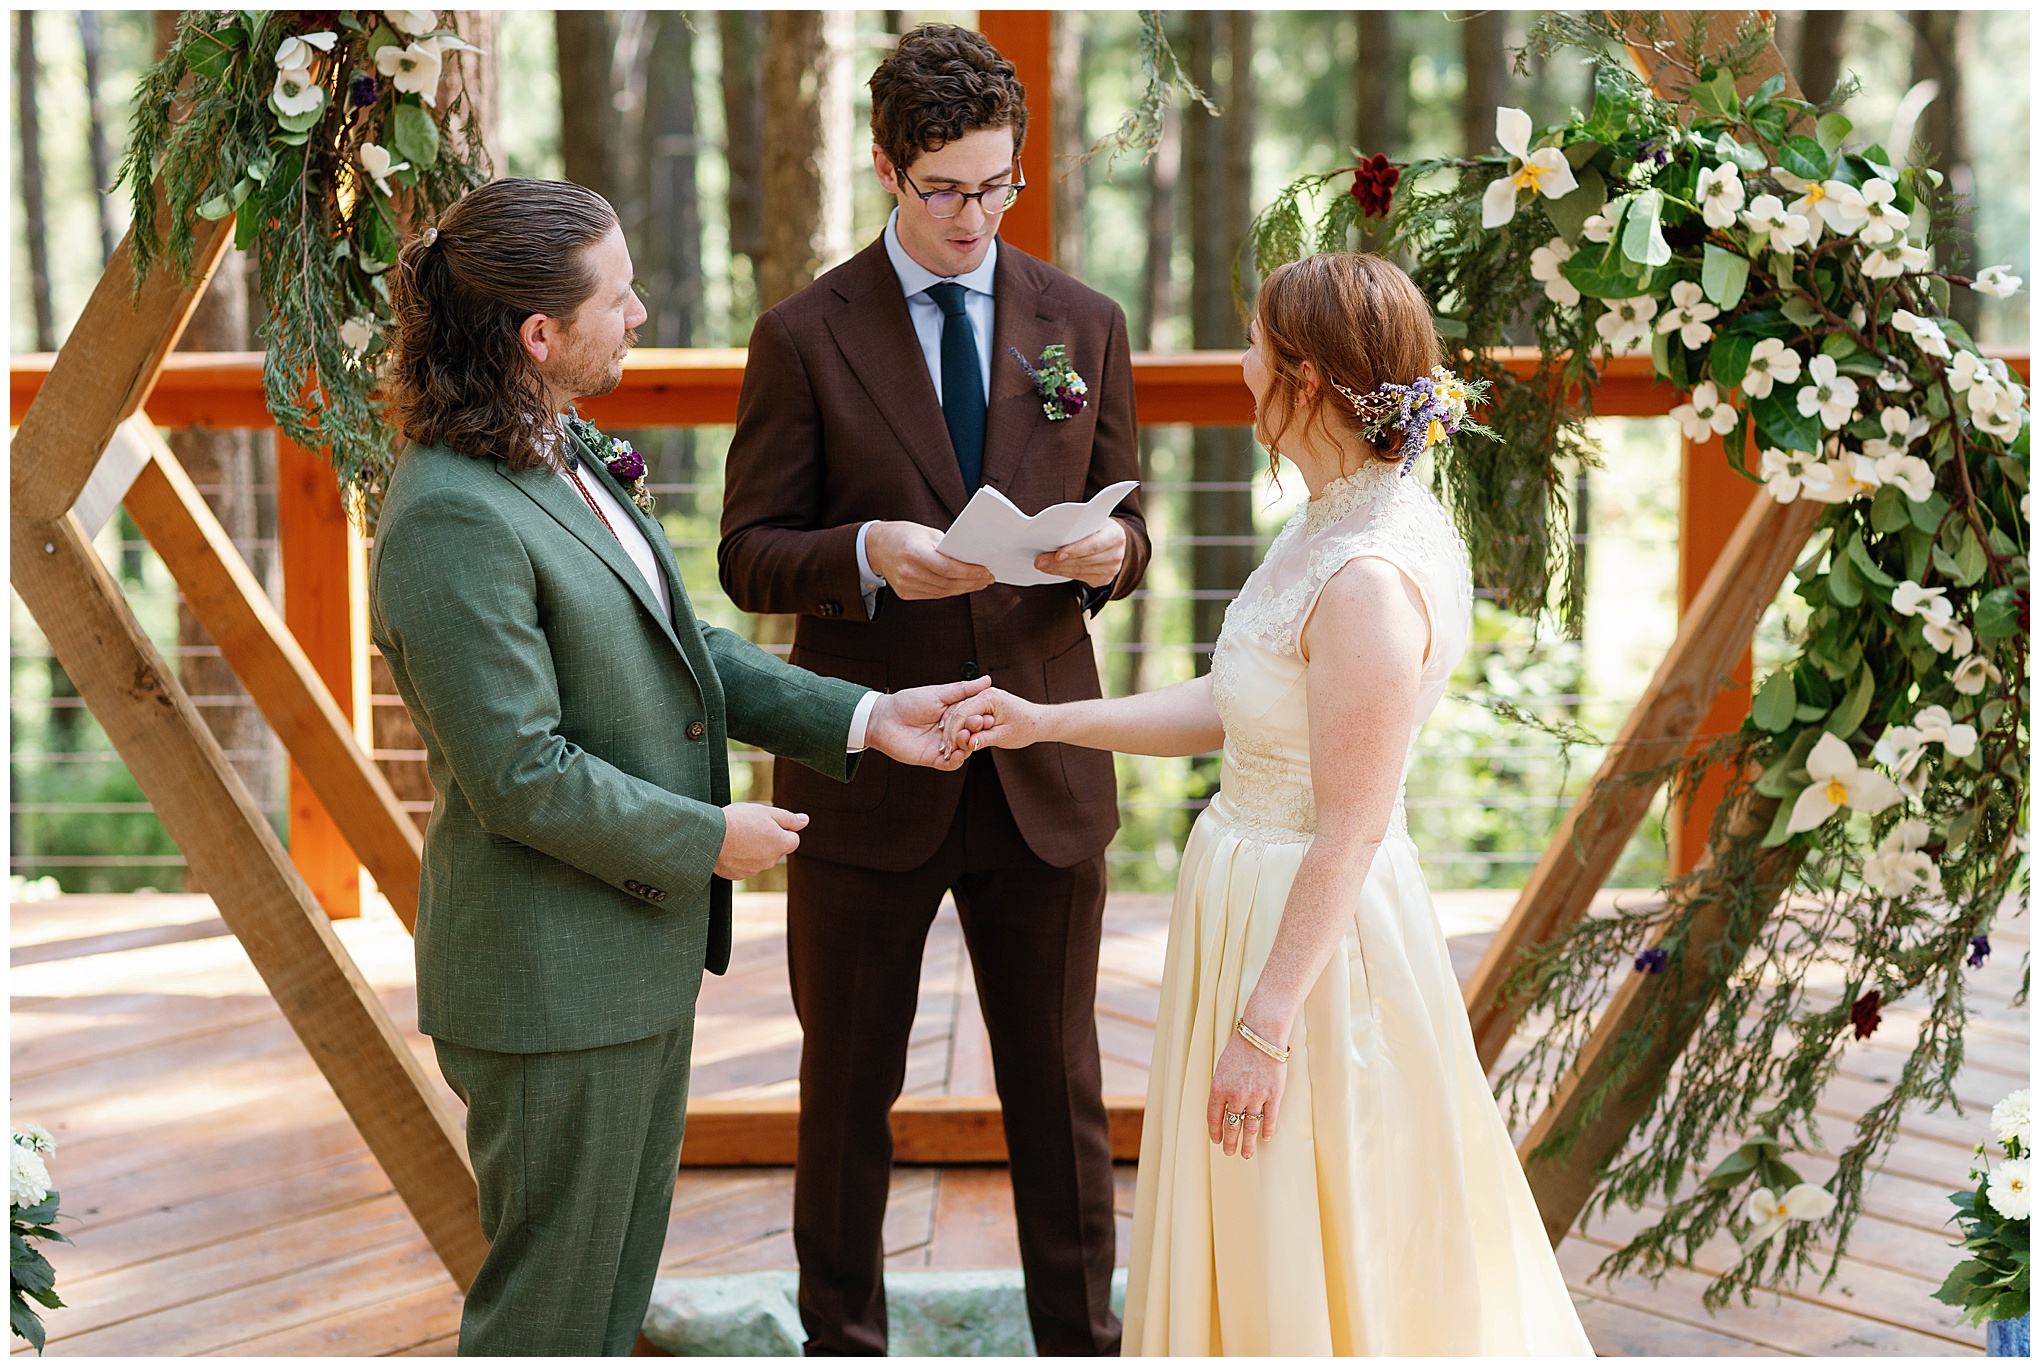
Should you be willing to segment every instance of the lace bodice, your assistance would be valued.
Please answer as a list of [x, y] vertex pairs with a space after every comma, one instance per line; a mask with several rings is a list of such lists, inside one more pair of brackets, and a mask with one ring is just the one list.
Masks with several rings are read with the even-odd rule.
[[[1225, 733], [1220, 793], [1213, 801], [1210, 814], [1258, 840], [1306, 842], [1317, 827], [1310, 764], [1307, 664], [1300, 638], [1324, 586], [1354, 558], [1371, 557], [1391, 562], [1418, 587], [1431, 631], [1421, 676], [1418, 706], [1405, 754], [1404, 777], [1418, 731], [1438, 703], [1468, 641], [1472, 593], [1468, 554], [1447, 513], [1416, 476], [1401, 476], [1396, 464], [1384, 460], [1328, 485], [1289, 520], [1226, 613], [1212, 661], [1214, 698]], [[1406, 831], [1399, 795], [1390, 830]]]

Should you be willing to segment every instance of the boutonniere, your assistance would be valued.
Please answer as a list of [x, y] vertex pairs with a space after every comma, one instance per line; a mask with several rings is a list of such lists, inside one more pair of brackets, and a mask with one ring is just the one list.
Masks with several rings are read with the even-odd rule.
[[602, 460], [609, 472], [625, 489], [638, 508], [648, 516], [654, 515], [655, 502], [644, 481], [648, 469], [644, 458], [625, 440], [608, 436], [576, 413], [567, 417], [567, 423], [573, 434]]
[[1081, 412], [1087, 403], [1088, 385], [1067, 359], [1065, 344], [1053, 344], [1045, 348], [1037, 362], [1030, 363], [1017, 349], [1009, 347], [1009, 351], [1026, 371], [1042, 401], [1043, 412], [1050, 421], [1066, 420]]

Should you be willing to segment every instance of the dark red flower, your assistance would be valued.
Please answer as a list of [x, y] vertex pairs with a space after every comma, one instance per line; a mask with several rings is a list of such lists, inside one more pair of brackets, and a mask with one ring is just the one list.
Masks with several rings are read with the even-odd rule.
[[1355, 172], [1355, 177], [1351, 192], [1365, 218], [1385, 217], [1391, 209], [1393, 191], [1400, 178], [1400, 170], [1383, 154], [1377, 154], [1360, 163]]
[[1871, 990], [1859, 998], [1850, 1008], [1850, 1019], [1856, 1040], [1867, 1039], [1878, 1027], [1881, 1022], [1880, 1008], [1881, 998], [1879, 991]]

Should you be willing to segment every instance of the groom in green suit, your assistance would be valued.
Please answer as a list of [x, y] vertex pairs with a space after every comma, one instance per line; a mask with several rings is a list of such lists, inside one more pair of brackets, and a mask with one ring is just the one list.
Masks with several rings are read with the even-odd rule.
[[661, 527], [640, 503], [641, 462], [570, 414], [574, 401], [613, 389], [643, 310], [616, 215], [602, 198], [573, 184], [504, 179], [471, 192], [402, 253], [392, 281], [397, 320], [383, 383], [409, 443], [385, 488], [370, 570], [371, 631], [425, 744], [436, 800], [426, 835], [416, 934], [419, 1021], [467, 1112], [467, 1135], [490, 1252], [467, 1295], [459, 1344], [463, 1354], [628, 1354], [643, 1321], [666, 1232], [683, 1129], [695, 1005], [703, 971], [724, 971], [731, 951], [731, 881], [758, 874], [795, 849], [806, 815], [730, 799], [726, 745], [731, 736], [846, 781], [867, 745], [903, 762], [957, 768], [938, 727], [943, 708], [980, 690], [985, 680], [885, 695], [793, 667], [735, 634], [696, 620]]

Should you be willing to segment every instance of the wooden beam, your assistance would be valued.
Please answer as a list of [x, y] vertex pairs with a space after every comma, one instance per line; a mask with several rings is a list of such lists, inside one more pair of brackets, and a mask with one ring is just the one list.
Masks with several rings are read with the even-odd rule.
[[[365, 604], [364, 539], [348, 517], [331, 465], [323, 455], [308, 451], [279, 432], [276, 441], [277, 535], [285, 589], [282, 615], [286, 627], [331, 695], [365, 755], [372, 747], [363, 735], [367, 706], [365, 631], [359, 632], [357, 604]], [[295, 757], [290, 762], [288, 796], [289, 846], [293, 862], [331, 918], [359, 917], [363, 902], [363, 869], [356, 852]], [[415, 904], [414, 884], [401, 890]]]
[[[1728, 974], [1739, 968], [1761, 925], [1790, 885], [1804, 852], [1783, 847], [1760, 852], [1754, 869], [1733, 885], [1704, 866], [1686, 904], [1697, 908], [1684, 941], [1662, 974], [1629, 973], [1519, 1152], [1552, 1245], [1566, 1237], [1592, 1197], [1606, 1167], [1622, 1151], [1633, 1128], [1645, 1117]], [[1729, 829], [1741, 835], [1760, 834], [1771, 826], [1779, 801], [1750, 793], [1742, 809], [1732, 816]], [[1624, 1036], [1641, 1026], [1650, 1029], [1645, 1045], [1623, 1064]], [[1748, 901], [1739, 924], [1734, 904], [1745, 897]]]
[[414, 925], [422, 851], [421, 839], [384, 777], [355, 738], [350, 721], [146, 415], [136, 417], [128, 429], [151, 445], [154, 456], [127, 494], [128, 512], [175, 577], [191, 610], [211, 636], [265, 718], [407, 926]]
[[1028, 133], [1020, 154], [1021, 167], [1028, 186], [1001, 222], [999, 237], [1031, 255], [1052, 263], [1054, 259], [1054, 150], [1052, 10], [980, 10], [977, 28], [1013, 65], [1026, 94]]
[[1700, 588], [1671, 648], [1622, 727], [1590, 785], [1568, 813], [1528, 880], [1508, 920], [1490, 943], [1464, 992], [1483, 1068], [1492, 1069], [1518, 1022], [1521, 1004], [1501, 999], [1500, 989], [1523, 951], [1557, 936], [1583, 916], [1646, 813], [1661, 782], [1637, 778], [1684, 753], [1737, 660], [1746, 653], [1758, 619], [1775, 598], [1825, 505], [1805, 500], [1782, 505], [1767, 497], [1752, 501]]
[[[417, 1060], [347, 953], [262, 814], [164, 660], [144, 632], [74, 516], [21, 516], [12, 518], [11, 579], [66, 671], [241, 943], [275, 999], [458, 1285], [468, 1286], [487, 1251], [460, 1125], [439, 1103]], [[39, 499], [51, 488], [40, 469], [16, 467], [18, 497], [25, 483]], [[91, 430], [90, 414], [78, 414], [79, 430]]]
[[[790, 1097], [690, 1100], [681, 1165], [696, 1167], [793, 1165], [797, 1150], [798, 1100]], [[1000, 1107], [997, 1096], [928, 1096], [899, 1098], [891, 1111], [895, 1162], [919, 1164], [1007, 1163], [1008, 1159]], [[1139, 1158], [1144, 1097], [1107, 1096], [1113, 1160], [1129, 1162]]]
[[200, 221], [195, 231], [195, 282], [180, 286], [168, 270], [155, 269], [137, 297], [132, 291], [131, 235], [124, 237], [60, 352], [56, 353], [36, 399], [18, 418], [19, 428], [11, 444], [11, 499], [14, 515], [54, 519], [70, 511], [117, 428], [142, 406], [166, 355], [173, 349], [232, 237], [230, 220]]

